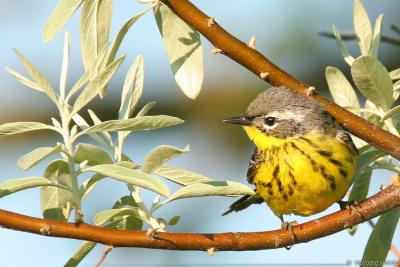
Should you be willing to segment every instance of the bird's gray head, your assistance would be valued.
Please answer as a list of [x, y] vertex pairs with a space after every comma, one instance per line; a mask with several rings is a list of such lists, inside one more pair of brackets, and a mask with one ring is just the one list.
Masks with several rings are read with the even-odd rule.
[[335, 121], [328, 113], [323, 105], [308, 97], [300, 94], [291, 89], [283, 87], [273, 87], [266, 90], [261, 93], [251, 102], [243, 116], [238, 117], [226, 120], [228, 122], [255, 127], [266, 134], [281, 138], [309, 133], [315, 131], [325, 133], [335, 127]]

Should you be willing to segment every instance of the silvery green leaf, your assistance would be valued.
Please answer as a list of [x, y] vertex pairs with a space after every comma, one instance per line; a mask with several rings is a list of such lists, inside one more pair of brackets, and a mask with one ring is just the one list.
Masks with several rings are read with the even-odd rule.
[[[67, 221], [73, 208], [76, 206], [72, 192], [65, 189], [56, 187], [45, 186], [41, 188], [41, 207], [44, 219], [53, 219], [58, 220]], [[54, 184], [60, 184], [72, 188], [72, 181], [73, 177], [70, 175], [68, 163], [63, 160], [57, 160], [50, 163], [45, 170], [44, 177]]]
[[[89, 133], [88, 135], [94, 140], [105, 147], [106, 148], [112, 148], [108, 142], [102, 136], [97, 133]], [[77, 113], [72, 117], [74, 122], [83, 130], [85, 130], [90, 127], [88, 123]], [[79, 134], [80, 133], [76, 134], [79, 135]]]
[[137, 217], [135, 218], [141, 219], [139, 215], [138, 214], [138, 209], [134, 207], [126, 207], [124, 208], [114, 209], [101, 211], [94, 216], [94, 224], [97, 225], [103, 225], [110, 221], [116, 217], [120, 217], [125, 216], [127, 215]]
[[400, 97], [400, 80], [396, 82], [395, 82], [393, 86], [393, 98], [395, 99], [399, 99]]
[[60, 95], [61, 99], [65, 99], [66, 94], [66, 90], [68, 71], [70, 52], [70, 36], [69, 32], [66, 32], [64, 38], [64, 44], [63, 57], [61, 73], [60, 78]]
[[374, 266], [383, 266], [388, 253], [390, 249], [394, 233], [400, 217], [400, 207], [397, 207], [384, 214], [380, 217], [371, 234], [369, 238], [363, 254], [362, 262], [374, 262]]
[[81, 76], [75, 83], [70, 90], [68, 94], [67, 99], [71, 98], [76, 92], [77, 92], [88, 82], [89, 78], [89, 72], [85, 72], [85, 73], [81, 75]]
[[78, 265], [94, 248], [97, 244], [97, 243], [90, 241], [86, 241], [82, 242], [78, 249], [77, 249], [72, 257], [65, 263], [64, 267], [73, 267], [78, 266]]
[[21, 178], [9, 180], [4, 182], [0, 184], [0, 198], [19, 191], [27, 189], [41, 186], [50, 185], [51, 183], [50, 181], [45, 178], [41, 177], [29, 177], [25, 178]]
[[[142, 229], [143, 225], [143, 218], [141, 218], [137, 213], [135, 214], [122, 216], [120, 217], [115, 217], [114, 216], [113, 223], [109, 225], [111, 226], [115, 223], [116, 223], [114, 228], [116, 229], [123, 230], [138, 230]], [[134, 209], [138, 207], [137, 203], [132, 196], [133, 195], [127, 195], [122, 197], [116, 201], [112, 208], [114, 209], [118, 209], [126, 207], [130, 208], [134, 208]]]
[[141, 117], [146, 115], [152, 108], [156, 103], [155, 101], [152, 101], [148, 103], [144, 106], [142, 108], [137, 114], [136, 117]]
[[79, 134], [81, 135], [96, 132], [107, 131], [139, 131], [157, 129], [172, 126], [183, 123], [184, 121], [178, 118], [170, 116], [162, 115], [156, 116], [146, 116], [135, 118], [128, 119], [124, 120], [114, 120], [106, 121], [102, 123], [88, 128]]
[[400, 115], [400, 105], [398, 106], [397, 106], [388, 111], [382, 118], [382, 121], [384, 121], [389, 118], [399, 115]]
[[212, 179], [203, 175], [193, 172], [178, 168], [174, 167], [165, 166], [161, 166], [152, 172], [163, 177], [171, 181], [180, 185], [187, 185], [195, 183], [208, 182], [212, 181]]
[[124, 24], [119, 30], [112, 44], [112, 47], [109, 54], [108, 59], [108, 63], [112, 61], [114, 59], [117, 52], [125, 36], [128, 31], [137, 20], [147, 12], [151, 9], [151, 7], [143, 11], [132, 17], [127, 21]]
[[383, 19], [383, 14], [380, 14], [377, 19], [375, 23], [373, 35], [372, 42], [370, 50], [369, 55], [376, 57], [377, 57], [379, 49], [380, 40], [381, 36], [382, 25]]
[[89, 166], [93, 166], [101, 164], [112, 164], [112, 159], [109, 155], [108, 153], [93, 145], [89, 144], [80, 143], [77, 147], [73, 159], [74, 157], [74, 162], [79, 164], [85, 161], [87, 161], [87, 165]]
[[337, 31], [335, 25], [332, 26], [333, 33], [335, 37], [337, 44], [337, 45], [342, 56], [347, 63], [347, 64], [351, 66], [354, 61], [354, 59], [350, 54], [345, 46], [345, 45], [340, 35]]
[[46, 42], [51, 41], [60, 31], [65, 24], [70, 18], [73, 14], [76, 11], [83, 1], [84, 0], [60, 0], [56, 7], [50, 16], [44, 28], [43, 35], [43, 40]]
[[396, 69], [392, 71], [389, 73], [390, 77], [392, 80], [396, 80], [400, 79], [400, 68], [399, 68], [397, 69]]
[[166, 145], [162, 145], [155, 148], [148, 153], [145, 158], [143, 164], [142, 168], [145, 173], [150, 173], [161, 166], [162, 165], [169, 160], [181, 154], [189, 151], [189, 145], [185, 146], [183, 149], [179, 149], [175, 147]]
[[374, 148], [370, 150], [360, 154], [357, 158], [356, 160], [356, 164], [357, 168], [354, 177], [358, 177], [365, 168], [370, 164], [376, 160], [386, 155], [388, 155], [384, 152]]
[[[100, 137], [104, 139], [104, 141], [108, 144], [110, 148], [114, 147], [111, 135], [108, 132], [104, 131], [105, 132], [99, 132], [98, 134]], [[102, 122], [93, 111], [89, 109], [88, 112], [94, 124], [94, 125], [98, 125], [98, 124], [102, 123]]]
[[388, 111], [393, 103], [393, 86], [388, 72], [384, 66], [376, 58], [369, 56], [361, 56], [354, 61], [351, 67], [351, 71], [353, 78], [354, 82], [361, 93], [379, 107], [383, 109], [384, 111]]
[[32, 78], [34, 81], [40, 88], [43, 92], [47, 94], [52, 101], [56, 104], [58, 104], [58, 98], [54, 91], [54, 90], [49, 82], [41, 72], [25, 57], [16, 49], [13, 49], [23, 64], [26, 70]]
[[192, 99], [196, 98], [200, 91], [204, 75], [203, 65], [202, 50], [199, 33], [185, 22], [182, 20], [171, 10], [165, 4], [161, 4], [155, 11], [155, 18], [165, 46], [173, 74], [178, 85], [185, 95]]
[[122, 56], [109, 65], [93, 80], [89, 81], [89, 82], [77, 99], [74, 104], [73, 111], [72, 113], [74, 114], [91, 101], [99, 92], [103, 87], [107, 85], [110, 80], [125, 58], [125, 56]]
[[148, 189], [157, 193], [165, 197], [169, 196], [169, 191], [167, 186], [162, 182], [158, 179], [141, 171], [116, 165], [110, 164], [105, 164], [103, 165], [99, 165], [85, 169], [84, 171], [92, 171], [109, 177], [126, 183], [128, 184], [137, 186]]
[[230, 196], [249, 195], [253, 195], [254, 191], [247, 186], [240, 183], [229, 181], [211, 181], [209, 182], [193, 183], [185, 186], [180, 189], [168, 198], [166, 199], [164, 203], [170, 202], [174, 200], [186, 198], [200, 197], [209, 196]]
[[181, 217], [179, 216], [175, 216], [168, 221], [168, 225], [176, 225], [179, 221]]
[[34, 82], [27, 78], [15, 71], [9, 68], [6, 68], [6, 71], [9, 73], [21, 83], [28, 87], [36, 90], [42, 92], [44, 92], [37, 83]]
[[[343, 74], [338, 68], [330, 66], [326, 68], [326, 78], [328, 83], [329, 89], [332, 95], [335, 102], [341, 106], [346, 107], [348, 106], [357, 109], [361, 108], [356, 94], [353, 88], [350, 83]], [[358, 115], [360, 113], [355, 110]]]
[[52, 126], [45, 124], [37, 122], [14, 122], [10, 123], [0, 124], [0, 137], [16, 134], [24, 133], [26, 132], [40, 130], [55, 130]]
[[355, 0], [354, 3], [354, 26], [356, 37], [357, 35], [359, 45], [361, 52], [362, 55], [368, 55], [370, 51], [371, 44], [372, 38], [372, 27], [367, 13], [360, 0]]
[[60, 144], [55, 147], [41, 147], [37, 148], [30, 152], [24, 155], [19, 159], [17, 164], [21, 169], [26, 170], [34, 166], [39, 163], [44, 159], [52, 155], [61, 151], [62, 149], [62, 145]]
[[88, 179], [81, 185], [80, 190], [82, 195], [82, 199], [86, 198], [87, 196], [92, 190], [97, 183], [98, 182], [104, 178], [106, 177], [106, 176], [98, 174], [95, 174]]
[[353, 187], [352, 187], [350, 196], [349, 197], [349, 201], [353, 201], [360, 202], [366, 198], [369, 190], [370, 181], [373, 169], [371, 167], [367, 166], [361, 172], [357, 177], [354, 177]]
[[113, 0], [94, 0], [90, 1], [84, 1], [80, 23], [80, 31], [81, 49], [82, 59], [86, 70], [90, 70], [94, 67], [96, 59], [102, 49], [108, 45], [109, 39], [109, 33], [111, 21]]
[[138, 55], [131, 66], [128, 71], [124, 84], [121, 96], [121, 102], [118, 119], [126, 119], [130, 118], [142, 94], [143, 90], [143, 55]]

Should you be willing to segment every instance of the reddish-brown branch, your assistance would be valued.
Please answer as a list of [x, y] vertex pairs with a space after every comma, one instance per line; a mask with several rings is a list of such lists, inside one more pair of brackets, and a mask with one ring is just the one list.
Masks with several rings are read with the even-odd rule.
[[[210, 234], [188, 233], [157, 233], [153, 238], [144, 231], [122, 231], [93, 226], [85, 223], [71, 223], [35, 218], [6, 211], [0, 209], [0, 225], [7, 228], [28, 232], [56, 237], [61, 237], [93, 241], [115, 247], [139, 247], [176, 250], [201, 250], [205, 251], [212, 248], [217, 251], [231, 251], [270, 249], [293, 245], [291, 234], [286, 230], [279, 230], [263, 232], [243, 233], [226, 233]], [[356, 212], [349, 210], [343, 210], [297, 226], [293, 228], [297, 243], [303, 243], [335, 233], [352, 226], [371, 219], [400, 205], [400, 185], [391, 185], [377, 194], [367, 199], [355, 207], [362, 217]]]
[[[309, 87], [306, 83], [301, 82], [278, 67], [256, 50], [250, 47], [230, 34], [216, 23], [209, 23], [210, 17], [205, 14], [187, 0], [163, 0], [178, 16], [198, 31], [225, 55], [229, 57], [254, 73], [258, 76], [263, 73], [263, 79], [275, 86], [284, 85], [293, 89], [301, 93], [306, 94]], [[357, 116], [332, 102], [320, 95], [316, 94], [311, 96], [326, 106], [327, 110], [349, 131], [367, 142], [383, 150], [399, 160], [400, 158], [400, 138], [375, 126], [369, 122]]]

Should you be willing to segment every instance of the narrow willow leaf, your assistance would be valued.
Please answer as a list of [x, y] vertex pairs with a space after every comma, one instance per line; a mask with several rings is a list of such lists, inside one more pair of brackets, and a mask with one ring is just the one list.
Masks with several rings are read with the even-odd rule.
[[30, 152], [24, 155], [19, 159], [17, 164], [21, 169], [26, 170], [34, 166], [39, 163], [44, 159], [52, 155], [61, 151], [62, 149], [62, 145], [60, 144], [55, 147], [41, 147], [37, 148]]
[[395, 82], [393, 86], [393, 98], [395, 99], [399, 99], [400, 97], [400, 80], [396, 82]]
[[106, 86], [116, 71], [124, 60], [125, 56], [123, 56], [116, 60], [108, 66], [101, 72], [97, 78], [89, 82], [88, 84], [82, 92], [74, 103], [73, 112], [71, 113], [75, 114], [77, 112], [92, 100], [99, 92], [104, 86]]
[[189, 145], [185, 146], [183, 149], [179, 149], [175, 147], [166, 145], [162, 145], [155, 148], [148, 153], [145, 158], [143, 164], [142, 168], [145, 173], [150, 173], [161, 166], [162, 165], [169, 160], [181, 154], [189, 151]]
[[384, 152], [376, 149], [372, 149], [370, 150], [365, 152], [361, 154], [357, 157], [356, 164], [357, 168], [354, 177], [358, 177], [365, 168], [370, 164], [376, 160], [386, 155], [388, 155]]
[[7, 123], [0, 125], [0, 137], [17, 134], [23, 133], [31, 131], [42, 130], [55, 130], [52, 126], [45, 124], [37, 122], [14, 122], [10, 123]]
[[151, 9], [151, 7], [143, 11], [132, 17], [127, 21], [124, 24], [119, 30], [112, 44], [112, 46], [108, 59], [108, 63], [109, 63], [114, 59], [117, 52], [126, 34], [136, 21], [147, 12]]
[[101, 164], [112, 164], [112, 159], [109, 155], [108, 153], [93, 145], [89, 144], [80, 143], [77, 147], [74, 156], [74, 162], [79, 164], [85, 161], [87, 161], [87, 165], [89, 166], [93, 166]]
[[97, 244], [97, 243], [89, 241], [83, 241], [77, 250], [71, 258], [65, 263], [64, 267], [73, 267], [78, 266], [79, 263], [94, 249]]
[[65, 99], [66, 93], [67, 80], [70, 52], [70, 36], [69, 32], [66, 32], [64, 38], [64, 44], [63, 57], [61, 73], [60, 78], [60, 95], [61, 99]]
[[23, 64], [26, 70], [35, 82], [41, 89], [41, 90], [47, 94], [52, 101], [56, 104], [58, 104], [58, 98], [55, 93], [54, 90], [49, 82], [41, 72], [24, 56], [17, 49], [13, 49]]
[[[137, 213], [129, 215], [119, 216], [114, 217], [111, 224], [106, 226], [111, 226], [115, 225], [113, 228], [120, 230], [141, 230], [143, 226], [143, 220], [138, 213]], [[115, 209], [119, 209], [128, 207], [129, 208], [137, 209], [138, 205], [131, 195], [121, 197], [118, 201], [116, 201], [112, 208]]]
[[162, 166], [153, 171], [155, 172], [154, 173], [163, 177], [171, 181], [180, 185], [187, 185], [195, 183], [208, 182], [212, 181], [212, 179], [203, 175], [193, 172], [178, 168], [174, 167], [164, 166]]
[[[76, 205], [74, 201], [73, 194], [69, 191], [61, 188], [45, 186], [41, 188], [41, 207], [44, 219], [52, 219], [66, 221], [69, 217], [72, 210]], [[44, 177], [48, 179], [50, 182], [60, 184], [71, 188], [72, 181], [73, 177], [69, 174], [69, 167], [67, 162], [63, 160], [57, 160], [50, 163], [47, 167], [44, 173]]]
[[73, 14], [76, 11], [83, 1], [84, 0], [60, 0], [55, 9], [50, 16], [44, 28], [43, 35], [43, 41], [47, 42], [51, 41], [60, 31]]
[[[114, 147], [111, 135], [108, 132], [104, 131], [105, 132], [100, 132], [98, 133], [100, 137], [104, 139], [107, 144], [109, 144], [109, 147], [112, 148]], [[102, 122], [93, 111], [89, 109], [88, 112], [95, 126], [96, 125], [101, 124]]]
[[80, 188], [81, 193], [82, 195], [82, 199], [86, 198], [88, 195], [92, 190], [97, 183], [101, 180], [106, 177], [106, 176], [98, 174], [95, 174], [92, 176], [84, 182]]
[[97, 225], [103, 225], [110, 221], [116, 217], [119, 217], [127, 215], [134, 216], [139, 219], [141, 218], [138, 214], [138, 209], [133, 207], [128, 207], [130, 208], [125, 208], [113, 209], [109, 210], [105, 210], [98, 213], [94, 216], [94, 224]]
[[[348, 106], [357, 109], [361, 108], [356, 94], [353, 88], [350, 83], [339, 69], [335, 67], [327, 67], [325, 73], [329, 88], [335, 102], [341, 106], [346, 107]], [[357, 115], [360, 113], [356, 111]]]
[[178, 85], [186, 96], [192, 99], [196, 98], [200, 91], [204, 75], [203, 65], [202, 50], [199, 33], [194, 29], [182, 20], [171, 10], [165, 5], [160, 5], [155, 11], [155, 18], [165, 46], [173, 74]]
[[89, 168], [88, 168], [83, 171], [92, 171], [109, 177], [126, 183], [128, 184], [137, 186], [148, 189], [166, 197], [170, 194], [167, 186], [162, 182], [158, 179], [152, 176], [142, 172], [138, 170], [134, 170], [129, 168], [111, 164], [105, 164], [103, 165], [99, 165]]
[[367, 13], [365, 9], [360, 0], [355, 0], [354, 3], [354, 26], [356, 37], [357, 35], [359, 45], [361, 52], [362, 55], [368, 55], [370, 51], [371, 44], [372, 38], [372, 27]]
[[355, 60], [351, 67], [351, 71], [353, 78], [354, 82], [361, 93], [379, 107], [386, 111], [390, 109], [393, 102], [393, 86], [388, 72], [384, 66], [376, 58], [369, 56], [361, 56]]
[[396, 80], [400, 79], [400, 68], [399, 68], [397, 69], [396, 69], [392, 71], [389, 73], [390, 77], [392, 80]]
[[81, 76], [75, 83], [70, 90], [68, 94], [67, 99], [69, 99], [85, 85], [89, 80], [89, 72], [85, 72], [85, 73], [81, 75]]
[[137, 113], [136, 117], [141, 117], [146, 115], [152, 108], [156, 103], [155, 101], [152, 101], [148, 103]]
[[364, 168], [358, 176], [354, 178], [353, 186], [351, 190], [351, 193], [349, 197], [349, 201], [353, 201], [360, 202], [366, 198], [369, 190], [370, 181], [373, 169], [369, 166]]
[[114, 120], [106, 121], [102, 123], [88, 128], [79, 134], [81, 135], [96, 132], [107, 131], [139, 131], [157, 129], [172, 126], [183, 123], [184, 121], [178, 118], [170, 116], [162, 115], [156, 116], [145, 116], [137, 118], [133, 118], [124, 120]]
[[333, 33], [335, 37], [337, 45], [342, 56], [346, 62], [347, 64], [351, 66], [354, 61], [354, 59], [350, 54], [345, 46], [345, 45], [340, 35], [337, 31], [335, 25], [332, 26]]
[[249, 195], [253, 195], [254, 191], [247, 186], [240, 183], [229, 181], [210, 181], [212, 182], [193, 183], [181, 188], [168, 198], [164, 203], [170, 202], [174, 200], [186, 198], [200, 197], [207, 196], [228, 196]]
[[0, 198], [19, 191], [31, 188], [42, 186], [51, 185], [51, 182], [45, 178], [41, 177], [28, 177], [26, 178], [21, 178], [9, 180], [4, 182], [0, 184]]
[[[112, 147], [102, 136], [97, 133], [90, 133], [87, 135], [97, 142], [102, 145], [106, 148], [112, 148]], [[85, 130], [89, 128], [90, 127], [88, 123], [78, 114], [75, 114], [73, 117], [74, 122], [83, 130]], [[77, 138], [76, 136], [75, 138]], [[79, 136], [79, 133], [78, 134]]]
[[380, 14], [376, 20], [375, 24], [374, 29], [371, 47], [370, 50], [369, 55], [376, 57], [378, 56], [379, 47], [380, 43], [382, 26], [383, 18], [383, 14]]
[[118, 119], [126, 119], [130, 118], [142, 94], [143, 90], [143, 55], [138, 55], [131, 66], [128, 71], [124, 84], [121, 96], [121, 102]]
[[112, 12], [112, 0], [94, 0], [90, 1], [84, 1], [83, 7], [81, 15], [80, 26], [81, 52], [85, 70], [89, 70], [93, 68], [97, 57], [102, 49], [108, 45], [109, 38], [109, 34]]
[[175, 216], [168, 221], [168, 225], [176, 225], [179, 221], [181, 217], [179, 216]]
[[34, 82], [27, 78], [15, 71], [9, 68], [6, 68], [6, 71], [9, 73], [21, 83], [26, 86], [30, 88], [34, 89], [41, 92], [44, 92], [37, 83]]
[[362, 262], [374, 262], [374, 266], [383, 266], [388, 253], [390, 249], [394, 233], [400, 217], [400, 207], [397, 207], [382, 215], [375, 226], [373, 231], [370, 236], [368, 240], [367, 246], [365, 248], [362, 260]]
[[382, 118], [382, 121], [384, 121], [389, 118], [399, 115], [400, 115], [400, 105], [398, 106], [397, 106], [388, 111]]

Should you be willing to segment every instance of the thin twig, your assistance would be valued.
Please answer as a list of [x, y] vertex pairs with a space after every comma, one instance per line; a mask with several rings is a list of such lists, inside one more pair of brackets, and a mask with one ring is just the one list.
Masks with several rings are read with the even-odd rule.
[[113, 247], [111, 246], [106, 246], [103, 252], [102, 256], [98, 262], [95, 266], [96, 267], [100, 267], [103, 263], [109, 253], [112, 251]]
[[[149, 237], [145, 231], [136, 231], [116, 230], [94, 226], [84, 223], [70, 223], [61, 221], [41, 219], [1, 210], [0, 211], [0, 225], [6, 228], [49, 236], [86, 240], [104, 244], [115, 247], [139, 247], [174, 250], [197, 250], [208, 251], [211, 247], [216, 251], [236, 251], [269, 249], [285, 247], [293, 245], [292, 235], [289, 231], [281, 229], [273, 231], [246, 233], [213, 233], [209, 234], [193, 233], [165, 233], [161, 232], [154, 238]], [[390, 185], [385, 189], [355, 206], [356, 212], [349, 210], [342, 210], [306, 223], [291, 227], [296, 238], [294, 243], [302, 243], [333, 234], [355, 225], [372, 219], [400, 205], [400, 185]], [[47, 229], [44, 234], [42, 229]]]
[[[396, 38], [389, 37], [384, 35], [381, 35], [381, 41], [390, 44], [397, 46], [400, 46], [400, 40]], [[356, 40], [357, 38], [355, 34], [353, 33], [343, 33], [345, 34], [340, 34], [340, 36], [343, 41]], [[319, 32], [318, 34], [325, 37], [335, 39], [335, 37], [333, 33], [329, 32]]]
[[[212, 28], [207, 26], [210, 18], [196, 7], [189, 0], [161, 0], [167, 5], [183, 20], [193, 27], [212, 43], [216, 47], [222, 50], [222, 54], [227, 56], [251, 71], [259, 77], [262, 72], [270, 74], [264, 80], [276, 86], [284, 85], [305, 95], [310, 86], [298, 80], [274, 64], [259, 52], [233, 36], [220, 26], [216, 17]], [[367, 142], [381, 149], [396, 158], [400, 160], [400, 138], [376, 126], [364, 119], [348, 111], [318, 94], [313, 94], [311, 97], [324, 104], [329, 113], [333, 116], [350, 132]]]

